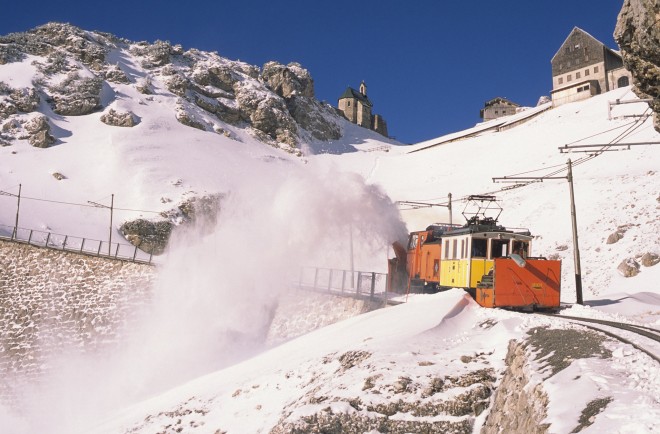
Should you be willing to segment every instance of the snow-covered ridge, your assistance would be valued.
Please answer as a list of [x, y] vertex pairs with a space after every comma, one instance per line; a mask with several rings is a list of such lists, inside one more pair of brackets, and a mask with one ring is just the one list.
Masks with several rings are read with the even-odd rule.
[[15, 33], [0, 37], [0, 63], [9, 74], [0, 74], [0, 81], [4, 81], [4, 100], [0, 108], [0, 118], [16, 121], [13, 128], [4, 128], [4, 143], [11, 143], [24, 137], [20, 126], [27, 117], [16, 114], [37, 111], [36, 105], [29, 109], [18, 101], [17, 92], [30, 92], [35, 90], [49, 103], [55, 114], [70, 116], [84, 115], [111, 108], [121, 108], [121, 101], [136, 90], [144, 96], [142, 101], [150, 101], [148, 95], [169, 95], [176, 103], [175, 113], [178, 120], [188, 126], [237, 138], [234, 130], [248, 128], [259, 140], [295, 152], [303, 141], [338, 139], [341, 135], [342, 119], [332, 108], [314, 99], [313, 81], [308, 71], [294, 63], [286, 66], [270, 61], [261, 69], [243, 62], [226, 59], [217, 54], [194, 49], [184, 50], [181, 46], [162, 41], [152, 43], [128, 41], [106, 33], [85, 31], [67, 24], [50, 23], [23, 33]]

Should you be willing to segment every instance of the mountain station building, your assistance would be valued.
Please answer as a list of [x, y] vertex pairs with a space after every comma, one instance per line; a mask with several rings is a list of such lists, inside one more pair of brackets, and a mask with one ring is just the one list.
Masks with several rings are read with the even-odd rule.
[[632, 76], [624, 67], [620, 53], [609, 48], [582, 29], [575, 27], [568, 36], [560, 48], [551, 60], [553, 87], [551, 94], [553, 106], [557, 106], [571, 102], [586, 99], [594, 95], [609, 91], [620, 87], [629, 86], [632, 82]]

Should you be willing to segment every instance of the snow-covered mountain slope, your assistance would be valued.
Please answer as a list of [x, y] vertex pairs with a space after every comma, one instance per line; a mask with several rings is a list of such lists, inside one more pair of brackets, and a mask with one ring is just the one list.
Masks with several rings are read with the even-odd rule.
[[[21, 184], [23, 197], [19, 227], [106, 240], [104, 228], [107, 210], [80, 207], [91, 201], [109, 206], [113, 193], [117, 228], [125, 221], [143, 217], [151, 220], [193, 197], [228, 194], [249, 180], [266, 181], [271, 166], [301, 166], [300, 149], [340, 148], [349, 151], [355, 143], [372, 140], [390, 142], [378, 134], [356, 127], [339, 116], [332, 108], [314, 99], [313, 82], [308, 72], [297, 64], [281, 65], [271, 61], [260, 68], [195, 49], [188, 50], [160, 41], [154, 43], [132, 42], [104, 33], [85, 31], [69, 25], [52, 23], [27, 32], [0, 37], [0, 190], [16, 195]], [[14, 198], [2, 196], [0, 224], [13, 226]], [[2, 233], [12, 233], [5, 226]]]
[[[453, 221], [461, 221], [462, 197], [495, 191], [504, 208], [500, 221], [506, 226], [531, 228], [536, 254], [562, 258], [563, 303], [575, 302], [572, 236], [567, 182], [556, 179], [504, 191], [491, 178], [523, 173], [539, 176], [563, 169], [569, 156], [574, 162], [575, 189], [586, 305], [570, 307], [571, 314], [640, 321], [657, 328], [660, 323], [660, 266], [640, 266], [638, 275], [624, 279], [616, 270], [620, 263], [659, 253], [659, 146], [636, 146], [583, 161], [584, 154], [561, 155], [557, 148], [569, 144], [660, 141], [650, 122], [624, 116], [644, 114], [645, 104], [617, 106], [608, 120], [607, 101], [636, 98], [628, 88], [550, 110], [517, 127], [429, 148], [399, 146], [375, 134], [337, 118], [343, 137], [324, 141], [305, 133], [296, 135], [303, 158], [273, 145], [288, 137], [287, 99], [266, 88], [249, 65], [232, 65], [230, 76], [239, 77], [233, 100], [223, 93], [220, 68], [232, 62], [190, 49], [187, 55], [169, 44], [137, 44], [85, 32], [91, 40], [108, 49], [98, 70], [93, 67], [98, 51], [82, 56], [85, 36], [63, 38], [64, 51], [79, 54], [71, 60], [36, 48], [29, 55], [16, 54], [15, 42], [0, 41], [0, 80], [8, 84], [0, 100], [6, 110], [1, 128], [6, 146], [0, 147], [0, 190], [14, 194], [23, 185], [19, 226], [105, 240], [109, 211], [85, 206], [90, 201], [108, 204], [111, 193], [115, 195], [115, 225], [142, 216], [149, 218], [192, 196], [223, 193], [219, 220], [200, 234], [181, 233], [160, 265], [153, 310], [144, 316], [153, 321], [120, 351], [99, 361], [83, 358], [35, 394], [34, 406], [18, 414], [0, 407], [0, 420], [17, 432], [89, 432], [93, 425], [98, 432], [268, 432], [278, 424], [281, 433], [325, 415], [342, 415], [369, 431], [378, 429], [364, 420], [384, 414], [397, 429], [414, 431], [405, 420], [426, 424], [453, 422], [465, 432], [483, 423], [489, 392], [477, 384], [492, 386], [501, 379], [508, 340], [525, 338], [535, 327], [571, 328], [552, 320], [478, 307], [458, 291], [416, 298], [408, 305], [385, 309], [320, 330], [224, 370], [211, 369], [235, 346], [247, 345], [269, 325], [267, 307], [301, 264], [349, 267], [349, 249], [354, 244], [356, 269], [383, 271], [388, 244], [411, 231], [448, 218], [444, 207], [399, 212], [391, 200], [444, 202], [450, 191], [455, 199]], [[660, 385], [655, 361], [627, 346], [609, 341], [603, 344], [610, 357], [584, 356], [552, 378], [542, 369], [526, 373], [534, 380], [547, 379], [548, 420], [554, 432], [568, 432], [577, 426], [581, 410], [596, 398], [613, 398], [607, 408], [585, 432], [653, 432], [658, 430]], [[94, 108], [87, 114], [63, 114], [68, 88], [61, 82], [77, 70], [75, 82], [101, 77], [101, 91], [81, 100]], [[411, 408], [439, 407], [468, 391], [479, 406], [466, 411], [412, 414]], [[230, 119], [242, 105], [264, 109], [267, 114], [248, 116], [235, 125], [204, 109], [213, 101], [223, 102]], [[165, 374], [167, 388], [205, 373], [209, 374], [140, 405], [134, 399], [160, 390], [146, 384]], [[2, 195], [0, 205], [0, 229], [5, 234], [16, 218], [16, 197]], [[107, 126], [100, 118], [111, 110], [132, 115], [134, 127]], [[44, 114], [55, 142], [45, 148], [33, 147], [29, 138], [48, 139], [34, 120]], [[218, 67], [216, 86], [202, 76], [203, 66]], [[182, 113], [199, 128], [181, 124]], [[273, 136], [264, 137], [255, 126], [271, 131]], [[607, 245], [607, 238], [616, 232], [618, 241]], [[22, 88], [38, 88], [38, 101], [29, 91]]]

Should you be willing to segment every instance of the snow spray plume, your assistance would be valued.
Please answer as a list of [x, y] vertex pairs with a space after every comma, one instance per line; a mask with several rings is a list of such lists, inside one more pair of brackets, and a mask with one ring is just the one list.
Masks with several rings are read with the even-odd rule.
[[222, 200], [218, 220], [211, 231], [199, 229], [175, 232], [164, 265], [158, 267], [159, 274], [150, 308], [142, 314], [143, 323], [124, 338], [120, 350], [97, 357], [68, 358], [66, 362], [53, 367], [47, 387], [32, 391], [31, 395], [41, 397], [30, 410], [40, 415], [31, 432], [78, 432], [120, 408], [204, 374], [223, 368], [262, 349], [280, 295], [298, 275], [301, 264], [348, 268], [351, 236], [354, 243], [353, 253], [356, 269], [377, 265], [382, 269], [385, 265], [385, 251], [388, 245], [407, 233], [394, 204], [378, 187], [366, 185], [359, 176], [305, 166], [262, 163]]

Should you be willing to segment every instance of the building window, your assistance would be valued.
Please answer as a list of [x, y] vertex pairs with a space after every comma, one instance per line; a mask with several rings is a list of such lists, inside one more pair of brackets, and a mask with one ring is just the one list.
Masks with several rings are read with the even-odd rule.
[[351, 106], [351, 102], [349, 100], [347, 103], [347, 107], [350, 107]]
[[585, 69], [584, 73], [586, 77], [587, 76], [590, 74], [590, 70], [589, 69]]
[[624, 87], [629, 85], [629, 79], [627, 76], [623, 76], [618, 79], [617, 84], [618, 87]]
[[569, 82], [572, 81], [572, 76], [570, 73], [567, 77], [567, 81]]
[[571, 50], [570, 47], [566, 47], [565, 52], [566, 50], [566, 54], [569, 54]]
[[599, 69], [599, 68], [598, 66], [594, 66], [594, 73], [598, 73]]
[[578, 72], [576, 72], [576, 79], [577, 79], [581, 78], [581, 74], [578, 70]]
[[558, 80], [558, 84], [563, 84], [563, 77], [559, 77]]

